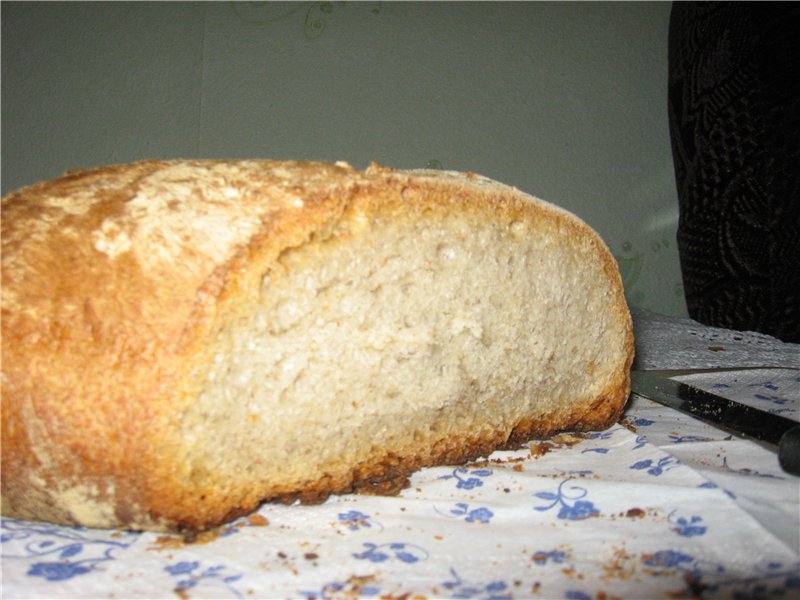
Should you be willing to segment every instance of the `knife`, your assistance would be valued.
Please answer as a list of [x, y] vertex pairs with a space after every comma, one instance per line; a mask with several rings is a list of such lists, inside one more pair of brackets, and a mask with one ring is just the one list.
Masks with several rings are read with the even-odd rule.
[[781, 468], [788, 473], [800, 476], [800, 423], [779, 415], [769, 413], [700, 389], [689, 384], [674, 380], [658, 371], [631, 370], [631, 386], [634, 393], [697, 418], [739, 437], [758, 441], [777, 452]]

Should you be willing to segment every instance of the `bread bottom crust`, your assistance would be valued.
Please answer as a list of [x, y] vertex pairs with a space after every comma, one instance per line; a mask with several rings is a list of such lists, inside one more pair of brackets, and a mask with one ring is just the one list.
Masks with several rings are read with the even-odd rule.
[[557, 424], [563, 422], [563, 416], [523, 419], [510, 431], [499, 431], [481, 435], [468, 435], [440, 440], [431, 447], [389, 452], [362, 462], [339, 476], [323, 475], [318, 479], [304, 485], [302, 489], [265, 497], [253, 505], [234, 507], [220, 521], [204, 522], [180, 520], [175, 528], [190, 538], [200, 532], [220, 525], [253, 512], [266, 503], [293, 504], [297, 502], [304, 504], [322, 504], [332, 495], [363, 493], [374, 495], [397, 495], [407, 486], [409, 476], [423, 468], [464, 464], [490, 456], [495, 450], [518, 449], [533, 440], [544, 440], [564, 432], [602, 431], [616, 423], [620, 417], [630, 390], [627, 376], [617, 385], [609, 388], [606, 393], [574, 410], [570, 418], [575, 425], [567, 429]]

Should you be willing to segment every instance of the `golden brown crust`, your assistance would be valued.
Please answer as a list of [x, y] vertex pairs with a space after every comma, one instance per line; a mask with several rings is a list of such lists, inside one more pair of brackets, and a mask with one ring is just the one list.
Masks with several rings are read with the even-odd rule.
[[[279, 231], [259, 251], [278, 253], [283, 245], [299, 243], [318, 226], [317, 219], [333, 219], [341, 209], [328, 199], [345, 196], [330, 191], [350, 185], [350, 167], [300, 163], [150, 162], [71, 173], [58, 180], [35, 185], [2, 198], [3, 511], [69, 523], [77, 518], [64, 512], [65, 504], [82, 505], [80, 518], [104, 522], [114, 517], [123, 522], [138, 514], [149, 527], [146, 509], [160, 491], [146, 483], [154, 477], [150, 465], [165, 464], [153, 451], [175, 402], [180, 402], [189, 357], [204, 326], [212, 319], [222, 289], [255, 238]], [[225, 202], [226, 185], [239, 192]], [[54, 502], [54, 489], [71, 496]], [[237, 238], [218, 240], [233, 228]], [[159, 190], [170, 184], [170, 193], [159, 198]], [[107, 507], [107, 497], [118, 499], [115, 507]], [[184, 194], [174, 192], [185, 185]]]
[[[207, 360], [207, 339], [217, 326], [260, 292], [261, 277], [282, 253], [328, 231], [353, 206], [383, 201], [380, 211], [426, 210], [426, 189], [446, 189], [447, 210], [501, 212], [511, 216], [533, 210], [552, 219], [570, 238], [592, 244], [609, 278], [613, 298], [608, 308], [627, 324], [627, 362], [607, 391], [568, 419], [518, 423], [511, 438], [526, 439], [568, 429], [604, 428], [617, 418], [628, 395], [633, 338], [618, 271], [609, 251], [587, 226], [563, 210], [480, 176], [428, 171], [399, 171], [374, 165], [361, 173], [344, 164], [265, 161], [149, 161], [68, 173], [60, 179], [27, 187], [2, 198], [2, 514], [93, 526], [159, 529], [208, 527], [253, 509], [264, 499], [256, 494], [232, 504], [198, 505], [171, 484], [182, 467], [170, 437], [174, 418], [195, 396], [193, 371]], [[290, 490], [281, 496], [311, 498], [354, 489], [368, 480], [397, 478], [423, 466], [473, 459], [508, 441], [509, 432], [491, 432], [425, 449], [377, 457], [338, 479], [325, 476], [302, 491]]]

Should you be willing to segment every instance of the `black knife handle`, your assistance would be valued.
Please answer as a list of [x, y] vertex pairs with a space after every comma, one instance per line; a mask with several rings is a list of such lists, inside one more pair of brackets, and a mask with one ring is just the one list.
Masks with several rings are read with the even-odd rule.
[[780, 465], [783, 470], [791, 474], [800, 476], [800, 424], [784, 432], [778, 444], [778, 457]]

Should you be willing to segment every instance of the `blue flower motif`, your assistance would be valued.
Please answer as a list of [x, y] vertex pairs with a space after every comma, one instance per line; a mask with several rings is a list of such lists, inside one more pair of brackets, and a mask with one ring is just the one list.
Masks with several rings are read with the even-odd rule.
[[634, 417], [630, 422], [633, 426], [640, 427], [644, 427], [652, 425], [656, 422], [655, 421], [642, 417]]
[[573, 506], [563, 505], [558, 514], [558, 518], [572, 520], [582, 520], [599, 514], [599, 512], [594, 506], [592, 502], [579, 500]]
[[420, 560], [414, 553], [401, 550], [395, 552], [395, 556], [401, 561], [407, 563], [414, 563]]
[[418, 546], [412, 544], [398, 543], [387, 543], [379, 545], [371, 543], [364, 543], [366, 550], [362, 552], [353, 554], [353, 558], [368, 560], [375, 563], [383, 562], [393, 558], [405, 563], [411, 564], [427, 559], [429, 555], [426, 550]]
[[84, 575], [92, 570], [78, 563], [60, 562], [45, 562], [33, 564], [27, 573], [28, 576], [41, 577], [49, 581], [61, 581], [69, 579], [77, 575]]
[[335, 597], [356, 597], [361, 598], [377, 596], [381, 593], [381, 587], [374, 585], [368, 585], [364, 582], [372, 577], [362, 577], [354, 576], [346, 581], [333, 581], [323, 585], [321, 589], [316, 591], [302, 590], [298, 592], [302, 597], [311, 599], [316, 598], [328, 598]]
[[791, 402], [787, 399], [776, 395], [768, 395], [757, 393], [753, 395], [757, 399], [770, 402], [775, 404], [782, 405]]
[[484, 507], [474, 509], [468, 512], [465, 521], [470, 522], [489, 523], [494, 514], [492, 511]]
[[365, 514], [359, 511], [352, 510], [345, 513], [339, 513], [338, 518], [339, 522], [347, 526], [347, 528], [353, 531], [359, 530], [361, 528], [372, 528], [371, 516]]
[[[448, 479], [455, 478], [457, 482], [456, 488], [461, 489], [470, 490], [482, 486], [484, 482], [481, 478], [490, 477], [494, 472], [490, 469], [478, 469], [471, 471], [462, 467], [454, 469], [450, 475], [442, 476], [439, 479]], [[464, 475], [469, 475], [469, 477], [464, 477]]]
[[177, 575], [189, 573], [198, 568], [199, 566], [199, 561], [194, 561], [190, 562], [186, 561], [182, 561], [172, 565], [170, 565], [164, 568], [171, 575]]
[[461, 489], [471, 490], [477, 487], [481, 487], [484, 483], [482, 481], [476, 478], [468, 478], [470, 479], [459, 481], [457, 487]]
[[476, 522], [484, 524], [489, 523], [494, 515], [494, 513], [489, 509], [485, 507], [479, 507], [474, 509], [470, 509], [468, 503], [457, 503], [449, 512], [448, 514], [443, 513], [436, 508], [435, 509], [438, 513], [451, 518], [460, 517], [464, 517], [464, 521], [471, 523]]
[[561, 506], [557, 518], [571, 520], [581, 520], [598, 515], [600, 512], [591, 501], [582, 500], [588, 493], [586, 489], [578, 486], [571, 486], [569, 489], [570, 495], [564, 489], [565, 484], [573, 479], [569, 478], [560, 483], [556, 492], [541, 492], [534, 494], [534, 496], [552, 502], [549, 504], [533, 508], [538, 511], [545, 511], [557, 506]]
[[692, 537], [704, 535], [708, 528], [702, 524], [702, 518], [694, 514], [688, 521], [685, 517], [674, 518], [675, 510], [668, 516], [668, 520], [673, 526], [671, 530], [681, 536], [686, 537]]
[[388, 553], [378, 551], [378, 545], [374, 544], [365, 543], [367, 550], [359, 553], [354, 553], [353, 557], [357, 559], [365, 559], [375, 563], [383, 562], [390, 559], [390, 557]]
[[567, 590], [565, 593], [565, 598], [568, 600], [593, 600], [592, 596], [584, 592], [576, 590]]
[[491, 581], [488, 583], [471, 583], [466, 581], [456, 572], [454, 568], [450, 568], [450, 572], [454, 579], [443, 583], [442, 586], [446, 589], [450, 591], [449, 597], [460, 599], [465, 599], [480, 598], [484, 600], [509, 600], [513, 597], [508, 591], [508, 585], [504, 582], [500, 580]]
[[614, 431], [607, 431], [605, 432], [590, 432], [582, 435], [585, 440], [610, 439], [613, 435]]
[[665, 472], [682, 464], [677, 459], [671, 456], [661, 458], [657, 463], [654, 463], [652, 459], [647, 459], [636, 462], [629, 468], [635, 470], [647, 470], [647, 473], [653, 476], [660, 476]]
[[241, 574], [225, 576], [223, 572], [226, 567], [223, 565], [217, 565], [209, 567], [202, 571], [195, 573], [200, 567], [200, 561], [181, 561], [173, 565], [169, 565], [163, 568], [169, 574], [174, 576], [189, 575], [189, 577], [180, 580], [176, 582], [176, 589], [184, 591], [195, 587], [202, 582], [208, 582], [224, 587], [238, 598], [242, 598], [242, 594], [231, 585], [242, 578]]

